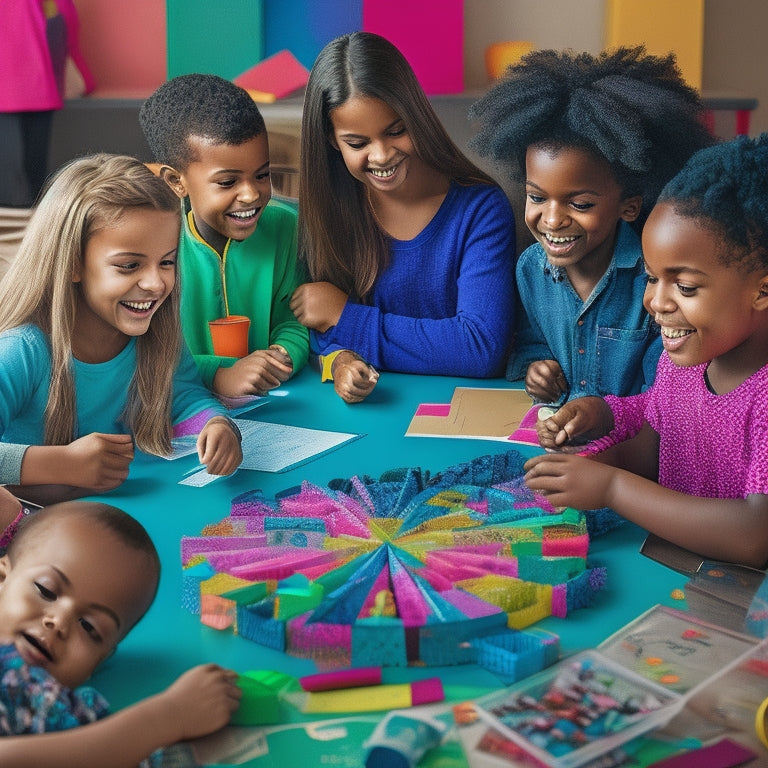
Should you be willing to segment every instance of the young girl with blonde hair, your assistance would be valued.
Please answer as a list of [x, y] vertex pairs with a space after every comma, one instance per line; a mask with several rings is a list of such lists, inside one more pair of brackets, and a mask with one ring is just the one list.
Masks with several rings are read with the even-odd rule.
[[176, 252], [179, 228], [177, 199], [161, 180], [134, 158], [101, 154], [76, 160], [62, 168], [51, 181], [30, 223], [14, 263], [0, 286], [0, 482], [21, 487], [19, 494], [28, 498], [39, 494], [46, 501], [86, 492], [102, 492], [117, 486], [126, 478], [135, 447], [154, 455], [170, 454], [172, 434], [199, 433], [197, 446], [200, 459], [214, 475], [233, 473], [241, 459], [239, 434], [223, 408], [202, 385], [193, 360], [183, 344], [180, 329]]

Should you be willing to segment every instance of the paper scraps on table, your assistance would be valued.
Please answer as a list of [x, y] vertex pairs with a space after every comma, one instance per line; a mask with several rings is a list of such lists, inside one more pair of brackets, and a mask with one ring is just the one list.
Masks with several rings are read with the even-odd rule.
[[484, 388], [456, 387], [450, 404], [420, 404], [406, 432], [406, 436], [421, 437], [441, 437], [483, 439], [539, 446], [536, 430], [536, 422], [540, 405], [534, 405], [529, 395], [523, 390], [508, 388]]
[[[273, 423], [236, 419], [235, 421], [242, 434], [243, 460], [239, 468], [267, 472], [283, 472], [296, 467], [362, 436], [361, 434], [326, 431]], [[197, 466], [178, 483], [198, 487], [208, 484], [221, 476], [208, 474], [202, 466]]]

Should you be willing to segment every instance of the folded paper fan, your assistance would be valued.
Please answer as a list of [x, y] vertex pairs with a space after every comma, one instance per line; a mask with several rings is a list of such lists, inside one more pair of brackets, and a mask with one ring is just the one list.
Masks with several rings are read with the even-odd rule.
[[212, 627], [233, 627], [241, 636], [290, 654], [314, 659], [319, 667], [475, 664], [491, 656], [499, 673], [499, 658], [508, 653], [512, 667], [530, 670], [531, 662], [520, 664], [511, 648], [523, 649], [538, 660], [539, 668], [557, 657], [557, 637], [543, 633], [509, 640], [540, 619], [589, 606], [605, 581], [605, 569], [587, 567], [588, 537], [584, 514], [574, 509], [557, 510], [524, 485], [521, 455], [513, 450], [500, 455], [484, 456], [433, 475], [416, 468], [391, 470], [378, 479], [356, 476], [320, 487], [306, 482], [267, 500], [256, 490], [235, 497], [229, 517], [206, 529], [209, 535], [183, 538], [184, 605]]

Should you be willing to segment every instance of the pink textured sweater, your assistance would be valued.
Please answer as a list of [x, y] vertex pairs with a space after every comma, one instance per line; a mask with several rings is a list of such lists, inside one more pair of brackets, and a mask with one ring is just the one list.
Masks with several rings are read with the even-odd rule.
[[627, 439], [638, 433], [645, 421], [660, 435], [658, 484], [690, 495], [713, 498], [744, 498], [749, 494], [768, 494], [768, 366], [763, 367], [732, 391], [721, 395], [712, 394], [707, 385], [706, 376], [707, 363], [691, 367], [677, 367], [664, 352], [659, 362], [656, 380], [650, 389], [638, 395], [623, 398], [611, 396], [605, 398], [613, 413], [616, 426], [609, 436], [593, 443], [590, 448], [595, 452]]

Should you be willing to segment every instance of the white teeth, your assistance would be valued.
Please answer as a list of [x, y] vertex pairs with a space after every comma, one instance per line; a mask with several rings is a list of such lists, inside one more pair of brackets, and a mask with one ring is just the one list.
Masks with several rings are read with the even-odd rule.
[[543, 234], [547, 241], [553, 244], [562, 244], [572, 242], [578, 238], [576, 236], [562, 237], [558, 237], [548, 234]]
[[386, 178], [390, 177], [395, 173], [397, 166], [385, 170], [375, 169], [370, 169], [371, 174], [378, 178]]
[[661, 327], [661, 334], [667, 338], [674, 339], [681, 338], [691, 334], [695, 331], [688, 329], [678, 329], [666, 327]]
[[252, 217], [256, 214], [256, 208], [246, 211], [234, 211], [229, 214], [236, 218], [245, 219]]
[[145, 311], [149, 310], [152, 306], [153, 302], [151, 301], [139, 302], [129, 301], [125, 301], [122, 303], [129, 307], [138, 311]]

